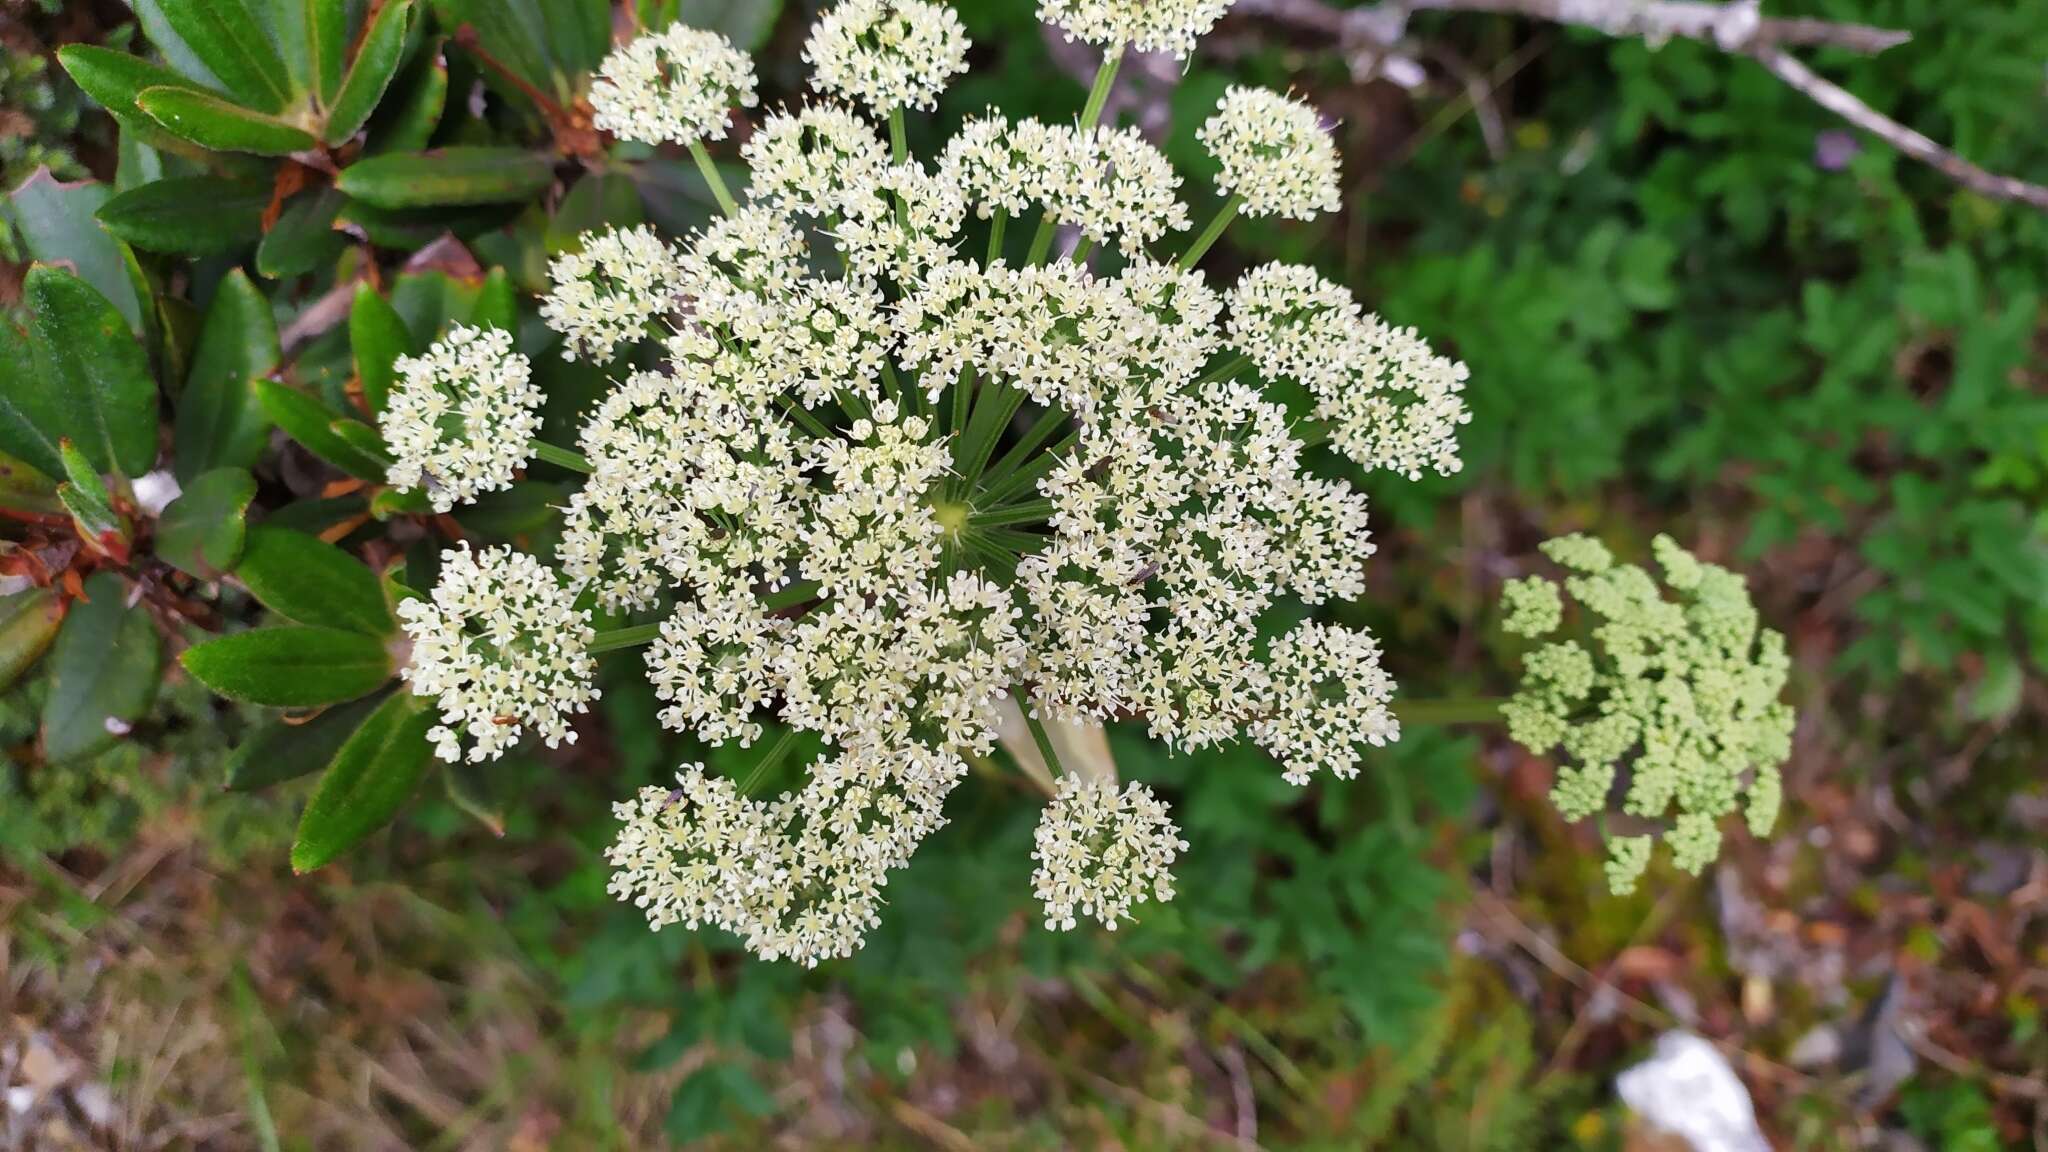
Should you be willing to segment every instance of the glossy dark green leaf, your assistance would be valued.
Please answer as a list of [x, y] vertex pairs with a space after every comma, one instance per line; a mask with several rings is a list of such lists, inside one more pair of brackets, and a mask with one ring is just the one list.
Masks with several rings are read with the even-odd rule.
[[220, 467], [253, 468], [263, 452], [271, 422], [256, 391], [255, 381], [275, 370], [281, 358], [280, 338], [268, 301], [242, 270], [236, 269], [221, 280], [206, 316], [187, 380], [178, 401], [174, 432], [174, 468], [181, 482]]
[[162, 641], [146, 609], [128, 604], [128, 587], [117, 574], [102, 571], [85, 582], [86, 600], [71, 605], [49, 656], [48, 670], [52, 682], [42, 712], [41, 731], [44, 754], [54, 762], [92, 754], [109, 746], [150, 708], [161, 676]]
[[218, 694], [251, 703], [280, 708], [313, 708], [354, 700], [378, 690], [395, 674], [395, 661], [384, 640], [361, 633], [325, 628], [291, 626], [266, 628], [227, 635], [187, 649], [180, 661], [187, 672]]
[[330, 106], [324, 137], [330, 145], [339, 145], [355, 135], [367, 121], [386, 91], [401, 62], [405, 43], [410, 0], [389, 0], [367, 30], [341, 89]]
[[517, 324], [517, 295], [507, 269], [493, 266], [485, 276], [478, 290], [475, 303], [466, 322], [479, 328], [513, 331]]
[[147, 251], [189, 255], [207, 255], [227, 252], [257, 241], [262, 235], [262, 218], [271, 197], [268, 189], [210, 175], [163, 178], [112, 197], [96, 214], [101, 224], [115, 236]]
[[257, 248], [256, 267], [264, 277], [279, 279], [306, 274], [337, 259], [347, 247], [347, 237], [333, 227], [346, 197], [329, 187], [293, 198]]
[[459, 238], [472, 237], [506, 226], [518, 215], [518, 206], [511, 204], [437, 210], [430, 208], [398, 210], [381, 208], [358, 200], [347, 200], [336, 220], [340, 226], [376, 246], [404, 250], [419, 250], [451, 234]]
[[350, 38], [348, 0], [287, 0], [287, 2], [302, 2], [306, 5], [305, 32], [314, 75], [314, 91], [322, 105], [331, 105], [345, 75]]
[[265, 410], [274, 422], [303, 447], [330, 464], [361, 479], [383, 482], [386, 462], [379, 456], [365, 454], [354, 443], [333, 431], [334, 423], [343, 417], [315, 398], [273, 381], [258, 381], [256, 387]]
[[185, 484], [179, 498], [166, 507], [158, 522], [154, 548], [157, 557], [200, 580], [215, 580], [233, 569], [241, 557], [246, 537], [246, 512], [256, 493], [256, 482], [245, 469], [224, 468], [202, 473]]
[[157, 446], [157, 389], [142, 348], [119, 313], [98, 291], [71, 272], [40, 264], [30, 270], [24, 284], [24, 300], [30, 311], [30, 341], [36, 372], [56, 425], [42, 430], [73, 442], [98, 473], [118, 471], [132, 478], [145, 474], [155, 461]]
[[403, 319], [386, 299], [371, 285], [365, 283], [358, 286], [350, 312], [349, 333], [355, 368], [366, 401], [373, 413], [383, 413], [396, 374], [394, 365], [397, 358], [415, 353], [419, 350]]
[[585, 74], [595, 70], [611, 47], [611, 4], [606, 0], [540, 0], [536, 5], [545, 22], [547, 50], [556, 71], [571, 76]]
[[376, 461], [379, 467], [387, 472], [393, 460], [378, 429], [351, 417], [345, 417], [329, 423], [329, 431], [364, 459]]
[[140, 114], [135, 98], [148, 88], [185, 88], [196, 93], [219, 95], [175, 71], [130, 53], [93, 45], [71, 44], [59, 49], [58, 58], [75, 83], [96, 102], [117, 116], [135, 116]]
[[71, 517], [77, 537], [89, 546], [123, 564], [128, 561], [132, 537], [126, 521], [115, 512], [106, 483], [80, 450], [67, 440], [60, 444], [60, 457], [64, 466], [65, 480], [56, 491], [60, 502]]
[[553, 160], [545, 153], [503, 147], [463, 146], [416, 153], [380, 155], [359, 160], [341, 173], [337, 185], [348, 195], [375, 207], [391, 209], [522, 202], [544, 191], [553, 181]]
[[417, 152], [427, 148], [442, 118], [446, 101], [448, 81], [444, 42], [437, 39], [430, 41], [400, 73], [369, 128], [369, 152], [376, 155]]
[[267, 34], [268, 26], [245, 0], [157, 0], [157, 8], [187, 48], [205, 64], [227, 91], [258, 112], [278, 112], [289, 102], [292, 86], [286, 65]]
[[234, 750], [226, 765], [224, 786], [228, 791], [244, 792], [262, 789], [325, 768], [341, 748], [383, 700], [382, 693], [323, 710], [303, 721], [282, 717], [269, 721]]
[[343, 745], [324, 774], [302, 815], [291, 856], [294, 872], [305, 873], [328, 864], [389, 822], [418, 788], [434, 753], [427, 736], [435, 722], [435, 715], [409, 694], [397, 693], [385, 701]]
[[384, 636], [396, 630], [377, 575], [366, 565], [342, 549], [308, 534], [264, 524], [251, 527], [235, 575], [261, 603], [272, 611], [297, 623]]
[[676, 22], [690, 26], [718, 32], [728, 37], [737, 46], [746, 51], [756, 51], [765, 44], [783, 7], [783, 0], [680, 0], [676, 10]]
[[57, 634], [65, 612], [55, 593], [47, 589], [32, 588], [0, 598], [0, 692], [10, 688], [40, 660]]
[[106, 231], [94, 216], [112, 194], [111, 189], [95, 182], [63, 183], [54, 179], [46, 169], [39, 169], [8, 195], [7, 213], [30, 260], [66, 265], [113, 303], [134, 333], [144, 334], [148, 287], [127, 246]]
[[137, 107], [164, 129], [188, 141], [213, 150], [279, 156], [314, 149], [319, 141], [305, 129], [268, 115], [247, 109], [219, 98], [184, 89], [161, 87], [144, 90], [137, 98]]

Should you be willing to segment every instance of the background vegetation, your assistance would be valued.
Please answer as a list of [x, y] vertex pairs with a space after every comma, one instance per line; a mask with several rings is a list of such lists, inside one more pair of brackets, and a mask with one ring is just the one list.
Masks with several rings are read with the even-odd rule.
[[[734, 1147], [1364, 1147], [1417, 1150], [1647, 1147], [1612, 1099], [1611, 1075], [1681, 1024], [1725, 1043], [1780, 1148], [2048, 1148], [2048, 794], [2040, 768], [2048, 751], [2048, 215], [1973, 195], [1850, 131], [1756, 66], [1686, 42], [1656, 47], [1502, 17], [1430, 13], [1414, 20], [1432, 74], [1419, 88], [1356, 82], [1327, 46], [1231, 19], [1185, 71], [1140, 90], [1170, 152], [1199, 185], [1205, 164], [1192, 129], [1232, 79], [1297, 88], [1341, 120], [1348, 206], [1324, 225], [1240, 229], [1216, 270], [1275, 256], [1314, 261], [1472, 365], [1466, 472], [1455, 480], [1382, 486], [1369, 616], [1410, 692], [1504, 690], [1487, 605], [1540, 538], [1582, 528], [1642, 552], [1659, 529], [1749, 572], [1767, 616], [1794, 640], [1801, 723], [1779, 835], [1740, 843], [1700, 882], [1661, 870], [1636, 898], [1605, 896], [1592, 832], [1561, 827], [1544, 800], [1549, 768], [1494, 738], [1419, 730], [1353, 784], [1296, 790], [1230, 754], [1161, 758], [1138, 739], [1113, 738], [1121, 767], [1171, 797], [1189, 842], [1176, 901], [1116, 935], [1033, 931], [1027, 861], [1034, 806], [971, 782], [857, 959], [808, 973], [753, 962], [713, 934], [653, 933], [603, 893], [610, 804], [683, 758], [637, 676], [619, 676], [577, 748], [430, 779], [399, 824], [336, 867], [295, 880], [286, 856], [309, 782], [223, 793], [224, 764], [255, 725], [175, 675], [126, 735], [51, 754], [46, 679], [30, 678], [0, 702], [0, 1075], [33, 1093], [0, 1121], [0, 1147], [639, 1148], [703, 1138]], [[634, 182], [596, 175], [496, 205], [436, 214], [300, 195], [266, 237], [193, 258], [136, 245], [138, 266], [187, 340], [224, 297], [252, 286], [287, 336], [277, 378], [339, 401], [353, 372], [349, 324], [323, 318], [376, 244], [383, 290], [416, 335], [515, 293], [527, 333], [546, 252], [592, 220], [644, 216], [679, 231], [710, 210], [687, 166], [654, 162]], [[2039, 0], [1788, 0], [1782, 10], [1911, 29], [1911, 43], [1871, 59], [1821, 51], [1812, 62], [1875, 106], [1994, 170], [2048, 177], [2048, 8]], [[59, 193], [37, 170], [121, 189], [199, 169], [117, 132], [53, 62], [70, 42], [140, 49], [132, 14], [117, 3], [0, 5], [0, 185], [10, 189], [0, 299], [20, 323], [23, 268], [44, 252], [35, 204]], [[931, 131], [994, 102], [1014, 115], [1071, 116], [1085, 94], [1022, 0], [960, 4], [979, 48]], [[422, 142], [539, 143], [550, 125], [496, 94], [475, 118], [476, 58], [416, 46], [371, 125], [372, 146], [446, 79]], [[719, 23], [758, 51], [768, 105], [799, 91], [805, 3], [680, 0], [686, 18]], [[258, 471], [310, 531], [347, 522], [331, 471], [282, 438]], [[594, 385], [548, 357], [554, 420], [567, 420]], [[517, 538], [533, 505], [501, 501], [472, 530]], [[469, 6], [449, 1], [423, 31], [447, 33]]]

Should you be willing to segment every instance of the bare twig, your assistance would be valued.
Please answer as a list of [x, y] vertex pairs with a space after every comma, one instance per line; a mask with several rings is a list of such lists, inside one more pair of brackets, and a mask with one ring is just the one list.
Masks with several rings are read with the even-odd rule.
[[2048, 187], [1990, 172], [1945, 149], [1926, 136], [1879, 113], [1841, 87], [1816, 74], [1803, 63], [1773, 48], [1751, 53], [1766, 69], [1828, 110], [1944, 174], [1957, 183], [1987, 197], [2018, 201], [2048, 211]]
[[1406, 35], [1408, 18], [1415, 11], [1457, 11], [1502, 13], [1591, 28], [1618, 37], [1641, 37], [1654, 43], [1673, 38], [1697, 40], [1729, 53], [1753, 58], [1787, 84], [1831, 112], [1980, 195], [2048, 209], [2048, 187], [1989, 172], [1883, 114], [1782, 51], [1791, 46], [1830, 47], [1873, 55], [1906, 42], [1911, 36], [1902, 30], [1808, 18], [1786, 19], [1762, 17], [1756, 0], [1518, 0], [1388, 0], [1355, 9], [1339, 9], [1324, 0], [1237, 0], [1236, 13], [1265, 19], [1335, 43], [1362, 76], [1358, 64], [1391, 55]]

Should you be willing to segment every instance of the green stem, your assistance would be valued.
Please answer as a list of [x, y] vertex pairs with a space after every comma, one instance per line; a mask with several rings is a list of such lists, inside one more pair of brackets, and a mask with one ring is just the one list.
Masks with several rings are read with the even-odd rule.
[[1069, 450], [1078, 442], [1079, 434], [1077, 429], [1050, 449], [1015, 470], [1003, 480], [990, 482], [985, 485], [985, 497], [992, 506], [1007, 503], [1017, 494], [1032, 488], [1041, 476], [1058, 466], [1061, 454]]
[[598, 632], [588, 646], [588, 652], [593, 655], [642, 646], [659, 638], [661, 625], [657, 622]]
[[1025, 259], [1025, 266], [1034, 266], [1042, 263], [1049, 252], [1055, 236], [1057, 226], [1048, 208], [1041, 218], [1039, 226], [1033, 237]]
[[983, 487], [991, 488], [1005, 479], [1028, 459], [1032, 453], [1067, 421], [1067, 414], [1055, 405], [1047, 409], [1016, 444], [987, 472]]
[[529, 446], [534, 455], [541, 460], [587, 476], [593, 471], [592, 466], [586, 457], [572, 451], [535, 439], [530, 442]]
[[901, 164], [908, 156], [907, 136], [903, 111], [899, 107], [889, 113], [889, 128], [893, 163]]
[[998, 207], [994, 212], [985, 266], [992, 266], [1002, 258], [1008, 215], [1007, 211]]
[[1084, 263], [1095, 246], [1094, 238], [1083, 237], [1069, 256], [1070, 260], [1077, 264]]
[[1014, 696], [1037, 748], [1052, 773], [1057, 777], [1065, 774], [1048, 734], [1041, 722], [1034, 714], [1030, 698], [1021, 692], [1015, 692]]
[[1049, 500], [1037, 500], [969, 514], [969, 524], [978, 527], [993, 527], [1034, 522], [1047, 519], [1055, 507]]
[[1243, 204], [1243, 197], [1233, 193], [1224, 203], [1216, 215], [1179, 262], [1179, 268], [1184, 271], [1192, 269], [1199, 260], [1223, 233], [1238, 214]]
[[1122, 46], [1104, 51], [1105, 55], [1096, 75], [1080, 120], [1080, 126], [1083, 131], [1091, 130], [1099, 121], [1115, 81], [1123, 54]]
[[796, 606], [818, 595], [820, 585], [814, 581], [799, 581], [789, 585], [778, 591], [761, 597], [761, 606], [772, 611]]
[[796, 741], [799, 732], [793, 728], [787, 728], [760, 761], [756, 763], [738, 789], [744, 795], [751, 795], [754, 791], [773, 770], [786, 760]]
[[1470, 724], [1496, 724], [1501, 722], [1500, 708], [1503, 699], [1491, 697], [1452, 697], [1435, 699], [1406, 699], [1393, 701], [1393, 713], [1404, 725], [1439, 726]]
[[688, 147], [692, 156], [722, 210], [729, 216], [738, 214], [738, 207], [709, 153], [700, 141], [692, 141]]
[[836, 434], [822, 423], [819, 419], [799, 402], [787, 396], [777, 397], [786, 414], [816, 437], [829, 440], [836, 438]]
[[1214, 383], [1228, 379], [1252, 365], [1249, 356], [1238, 354], [1208, 372], [1197, 382], [1197, 386]]

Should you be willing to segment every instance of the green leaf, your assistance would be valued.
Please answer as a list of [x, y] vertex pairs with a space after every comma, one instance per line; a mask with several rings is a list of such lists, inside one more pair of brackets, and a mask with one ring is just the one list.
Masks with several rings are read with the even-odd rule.
[[416, 152], [427, 148], [442, 117], [446, 101], [448, 80], [442, 40], [436, 39], [428, 42], [402, 74], [380, 107], [379, 115], [370, 127], [369, 152], [377, 155]]
[[405, 45], [409, 0], [390, 0], [380, 12], [365, 34], [361, 46], [339, 93], [330, 106], [324, 138], [331, 145], [339, 145], [354, 136], [368, 120], [398, 69]]
[[397, 630], [377, 576], [368, 566], [342, 549], [311, 535], [265, 524], [251, 527], [235, 575], [268, 609], [300, 624], [385, 636]]
[[409, 694], [399, 693], [384, 702], [343, 745], [323, 775], [301, 818], [292, 852], [292, 868], [301, 874], [324, 866], [388, 823], [417, 789], [434, 754], [427, 735], [436, 719]]
[[24, 283], [24, 299], [30, 310], [30, 340], [35, 366], [55, 425], [40, 427], [46, 437], [71, 440], [98, 473], [119, 471], [130, 478], [144, 475], [154, 463], [157, 449], [157, 392], [143, 349], [113, 305], [93, 287], [72, 273], [43, 264], [31, 269]]
[[256, 495], [256, 484], [252, 476], [241, 468], [223, 468], [205, 472], [185, 484], [180, 496], [165, 509], [157, 525], [155, 552], [160, 559], [198, 579], [212, 581], [232, 570], [241, 558], [246, 537], [246, 511]]
[[508, 271], [500, 266], [491, 268], [484, 277], [478, 289], [476, 300], [467, 322], [473, 326], [510, 332], [517, 329], [517, 296]]
[[51, 686], [43, 708], [41, 726], [44, 753], [51, 761], [65, 761], [92, 754], [109, 746], [146, 712], [154, 700], [161, 673], [162, 641], [145, 608], [128, 605], [127, 589], [121, 577], [103, 570], [85, 583], [86, 600], [72, 606], [56, 639], [49, 663]]
[[56, 491], [60, 502], [71, 515], [78, 538], [121, 563], [125, 563], [129, 556], [130, 537], [126, 523], [114, 511], [106, 484], [83, 454], [68, 440], [60, 443], [60, 455], [67, 480]]
[[58, 50], [58, 58], [75, 83], [96, 102], [118, 117], [133, 117], [141, 114], [135, 100], [141, 92], [150, 88], [183, 88], [195, 93], [219, 95], [206, 87], [194, 83], [179, 73], [130, 53], [93, 45], [71, 44]]
[[8, 215], [19, 233], [29, 259], [46, 263], [67, 265], [115, 305], [131, 330], [139, 336], [145, 331], [147, 285], [126, 246], [104, 229], [94, 216], [111, 195], [111, 189], [96, 183], [62, 183], [40, 168], [9, 195]]
[[314, 73], [314, 91], [322, 106], [331, 106], [344, 76], [350, 37], [348, 0], [302, 0], [306, 4], [305, 31]]
[[295, 197], [286, 207], [258, 247], [255, 261], [259, 273], [268, 278], [277, 279], [302, 275], [338, 258], [348, 245], [347, 237], [333, 227], [346, 198], [330, 187]]
[[145, 250], [185, 255], [207, 255], [223, 253], [257, 241], [262, 235], [262, 218], [270, 199], [269, 189], [210, 175], [164, 178], [112, 197], [97, 213], [98, 220], [113, 235]]
[[553, 161], [547, 154], [514, 148], [465, 146], [418, 153], [381, 155], [359, 160], [341, 173], [336, 185], [348, 195], [374, 207], [393, 209], [440, 206], [492, 204], [524, 201], [546, 190], [553, 182]]
[[380, 694], [323, 710], [303, 722], [282, 718], [269, 722], [234, 750], [226, 766], [224, 787], [229, 791], [244, 792], [258, 790], [311, 773], [326, 766], [384, 697]]
[[[534, 6], [536, 0], [431, 0], [440, 27], [451, 30], [469, 26], [486, 52], [526, 82], [543, 91], [552, 88], [545, 47], [545, 26]], [[507, 86], [502, 90], [516, 94], [516, 90]], [[492, 76], [494, 90], [500, 83]]]
[[382, 415], [395, 377], [395, 359], [416, 352], [415, 342], [403, 319], [386, 299], [371, 285], [364, 283], [358, 286], [351, 308], [349, 330], [355, 368], [366, 402], [373, 413]]
[[638, 187], [629, 175], [622, 172], [595, 172], [586, 175], [571, 188], [549, 221], [543, 238], [546, 251], [552, 255], [581, 249], [584, 235], [607, 227], [628, 228], [638, 225], [645, 219]]
[[251, 111], [218, 98], [185, 90], [161, 87], [144, 90], [137, 99], [138, 107], [161, 127], [190, 142], [214, 150], [280, 156], [317, 148], [318, 139], [302, 128], [264, 114]]
[[58, 444], [66, 429], [55, 391], [43, 386], [35, 368], [29, 338], [0, 316], [0, 450], [52, 478], [64, 472]]
[[290, 626], [258, 629], [224, 636], [187, 649], [180, 661], [187, 672], [218, 694], [251, 703], [280, 708], [314, 708], [354, 700], [378, 690], [395, 674], [395, 659], [382, 639], [360, 633], [327, 628]]
[[681, 0], [677, 10], [676, 22], [724, 34], [743, 50], [756, 52], [764, 45], [782, 10], [782, 0]]
[[[57, 498], [57, 481], [24, 461], [0, 451], [0, 508], [37, 515], [55, 515], [62, 510]], [[0, 392], [0, 426], [7, 420], [4, 392]], [[10, 328], [0, 322], [0, 348], [4, 348]], [[0, 370], [5, 370], [7, 362], [4, 353], [0, 353]]]
[[260, 112], [281, 111], [290, 99], [292, 87], [286, 65], [267, 36], [267, 26], [244, 0], [157, 0], [157, 8], [187, 48], [205, 64], [226, 90]]
[[317, 399], [273, 381], [259, 380], [255, 385], [265, 411], [288, 436], [328, 463], [361, 479], [382, 483], [385, 477], [386, 462], [378, 456], [367, 455], [333, 429], [335, 422], [343, 418]]
[[242, 270], [233, 270], [220, 281], [207, 314], [183, 391], [178, 399], [174, 433], [175, 472], [181, 482], [217, 468], [253, 468], [264, 452], [271, 423], [256, 392], [255, 381], [273, 372], [282, 359], [279, 333], [268, 301]]
[[556, 72], [576, 77], [594, 71], [611, 48], [611, 4], [606, 0], [542, 0], [537, 4], [546, 26], [546, 47]]
[[40, 660], [57, 634], [65, 615], [63, 605], [50, 589], [32, 588], [0, 598], [0, 692], [10, 688]]
[[378, 466], [384, 473], [388, 472], [393, 460], [378, 430], [356, 419], [345, 417], [330, 422], [329, 431], [363, 459], [376, 461]]

